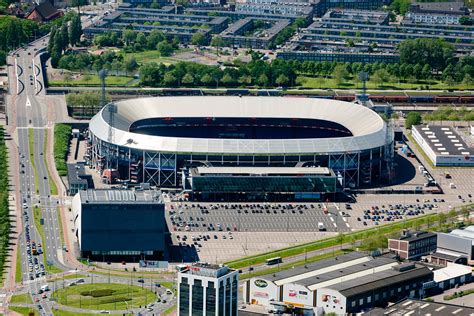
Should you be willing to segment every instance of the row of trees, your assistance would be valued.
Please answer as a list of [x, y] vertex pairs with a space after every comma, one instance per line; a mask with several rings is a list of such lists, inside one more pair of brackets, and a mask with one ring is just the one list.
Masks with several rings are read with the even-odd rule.
[[70, 125], [62, 124], [56, 124], [54, 127], [54, 157], [56, 168], [60, 176], [67, 176], [67, 165], [66, 161], [69, 148], [69, 143], [72, 129]]
[[24, 44], [30, 41], [35, 35], [39, 36], [41, 33], [37, 23], [33, 21], [7, 16], [0, 16], [0, 66], [5, 64], [6, 60], [7, 52]]
[[[178, 47], [180, 41], [176, 38], [168, 39], [162, 31], [156, 30], [151, 31], [150, 33], [146, 35], [142, 32], [136, 32], [126, 28], [120, 37], [116, 32], [108, 32], [94, 37], [93, 42], [97, 47], [123, 47], [125, 52], [136, 52], [146, 50], [158, 50], [161, 56], [171, 56]], [[202, 34], [197, 32], [196, 34]]]
[[249, 86], [253, 85], [263, 87], [294, 85], [296, 77], [295, 72], [286, 61], [276, 60], [271, 64], [258, 60], [254, 60], [246, 64], [241, 62], [237, 67], [226, 67], [224, 70], [219, 67], [199, 64], [182, 62], [172, 65], [167, 66], [163, 64], [150, 63], [142, 65], [139, 70], [142, 85], [157, 87], [169, 87], [184, 86], [188, 87], [197, 86], [222, 87]]
[[82, 27], [80, 17], [78, 13], [73, 13], [67, 18], [62, 20], [62, 22], [59, 26], [53, 25], [51, 29], [49, 42], [48, 45], [48, 51], [51, 57], [51, 63], [53, 67], [57, 67], [60, 59], [63, 53], [71, 46], [75, 46], [80, 43], [82, 32]]
[[0, 274], [4, 275], [3, 274], [6, 260], [8, 253], [10, 239], [11, 225], [9, 215], [9, 205], [8, 196], [9, 192], [8, 175], [8, 165], [7, 150], [5, 142], [5, 133], [2, 126], [0, 129]]
[[[96, 114], [98, 110], [101, 106], [101, 93], [97, 91], [85, 91], [87, 92], [75, 93], [69, 93], [66, 97], [66, 101], [70, 115], [74, 117], [80, 117], [84, 118], [91, 117]], [[106, 95], [106, 102], [111, 101], [110, 96]]]
[[124, 59], [123, 55], [112, 52], [108, 52], [101, 55], [93, 55], [86, 53], [69, 54], [62, 56], [58, 63], [60, 68], [72, 71], [89, 72], [93, 71], [98, 73], [102, 69], [106, 69], [111, 73], [115, 72], [116, 76], [123, 72], [127, 75], [135, 72], [138, 67], [138, 63], [134, 57]]
[[458, 109], [451, 107], [442, 107], [430, 113], [424, 114], [424, 121], [465, 121], [469, 122], [470, 121], [474, 121], [474, 110], [470, 110], [465, 108]]

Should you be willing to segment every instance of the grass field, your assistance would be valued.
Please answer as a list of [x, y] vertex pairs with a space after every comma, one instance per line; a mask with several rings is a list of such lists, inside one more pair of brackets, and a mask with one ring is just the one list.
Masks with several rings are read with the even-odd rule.
[[22, 294], [14, 295], [12, 296], [10, 302], [12, 304], [32, 304], [33, 302], [29, 293], [24, 293], [26, 294]]
[[25, 307], [8, 306], [9, 310], [13, 311], [21, 315], [23, 315], [28, 316], [30, 312], [34, 312], [34, 316], [39, 316], [40, 314], [36, 309]]
[[59, 229], [60, 238], [62, 246], [66, 245], [65, 244], [64, 242], [63, 225], [62, 227], [61, 211], [59, 207], [57, 209], [57, 217]]
[[47, 282], [51, 282], [51, 283], [56, 281], [60, 281], [68, 279], [72, 279], [81, 278], [87, 277], [87, 275], [78, 273], [77, 276], [74, 272], [74, 274], [70, 274], [66, 275], [63, 277], [59, 277], [48, 279]]
[[15, 283], [20, 283], [22, 280], [22, 273], [21, 250], [19, 245], [18, 245], [16, 262], [15, 275]]
[[[44, 261], [45, 263], [47, 262], [46, 249], [44, 246], [46, 245], [46, 241], [45, 234], [43, 226], [40, 221], [42, 217], [41, 209], [36, 206], [33, 208], [33, 212], [35, 225], [41, 238], [42, 249], [43, 251]], [[47, 272], [51, 274], [59, 273], [63, 271], [62, 270], [56, 267], [51, 265], [45, 264], [45, 270]]]
[[[53, 309], [53, 312], [54, 316], [86, 316], [99, 315], [95, 313], [82, 313], [72, 312], [64, 310], [57, 309]], [[127, 315], [129, 315], [128, 313]]]
[[241, 280], [249, 278], [278, 272], [278, 271], [291, 269], [292, 267], [301, 266], [305, 264], [314, 262], [340, 255], [350, 252], [352, 250], [335, 250], [335, 251], [311, 257], [306, 260], [302, 260], [285, 264], [280, 264], [280, 266], [256, 271], [251, 273], [245, 273], [240, 275], [239, 278]]
[[135, 285], [98, 283], [96, 284], [84, 284], [76, 286], [63, 288], [56, 291], [52, 294], [58, 303], [62, 305], [85, 309], [106, 310], [124, 310], [148, 304], [156, 301], [157, 297], [154, 293], [147, 289]]
[[34, 158], [34, 133], [33, 129], [28, 129], [29, 150], [29, 159], [31, 163], [33, 169], [34, 175], [35, 181], [34, 179], [36, 193], [39, 193], [39, 177]]
[[[456, 89], [467, 89], [469, 88], [461, 84], [450, 86], [448, 86], [442, 82], [434, 80], [430, 80], [429, 82], [422, 80], [416, 83], [404, 82], [386, 83], [381, 86], [370, 81], [367, 82], [367, 89], [401, 89], [399, 90], [408, 89], [426, 89], [427, 85], [431, 89], [435, 90]], [[345, 89], [350, 88], [361, 89], [362, 84], [351, 79], [349, 79], [339, 85], [337, 83], [333, 78], [315, 77], [311, 77], [300, 75], [298, 78], [304, 82], [300, 86], [301, 88], [316, 89], [328, 88], [341, 89]]]
[[[168, 65], [176, 63], [180, 61], [181, 60], [171, 57], [161, 57], [158, 51], [156, 50], [148, 50], [148, 51], [128, 53], [123, 53], [125, 52], [120, 53], [124, 56], [124, 59], [134, 57], [138, 64], [151, 63], [149, 62], [162, 63]], [[180, 53], [188, 51], [191, 51], [191, 49], [182, 49], [175, 52], [176, 53]]]
[[[98, 75], [92, 74], [88, 74], [90, 75], [85, 75], [80, 78], [69, 81], [61, 80], [51, 80], [48, 82], [50, 87], [51, 86], [99, 86], [101, 83]], [[116, 76], [110, 75], [106, 77], [106, 86], [129, 86], [131, 81], [135, 80], [133, 77], [125, 76]]]
[[[45, 164], [48, 174], [48, 182], [50, 187], [51, 195], [56, 195], [58, 194], [58, 190], [55, 182], [54, 181], [52, 176], [51, 175], [51, 170], [46, 158], [46, 154], [43, 155], [44, 163]], [[47, 147], [48, 135], [47, 131], [45, 129], [44, 138], [44, 146], [43, 153], [45, 153], [47, 152], [46, 147]]]

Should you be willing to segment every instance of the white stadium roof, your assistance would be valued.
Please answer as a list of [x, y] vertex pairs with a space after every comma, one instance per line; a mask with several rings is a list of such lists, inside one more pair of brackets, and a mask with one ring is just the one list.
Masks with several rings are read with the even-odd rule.
[[[101, 140], [117, 145], [130, 148], [157, 152], [236, 155], [269, 154], [286, 154], [291, 155], [321, 153], [322, 154], [333, 153], [354, 152], [384, 146], [386, 142], [386, 125], [379, 115], [367, 108], [357, 104], [333, 100], [310, 98], [266, 97], [238, 97], [230, 96], [220, 97], [181, 96], [177, 97], [158, 97], [133, 99], [116, 102], [117, 112], [114, 117], [112, 139], [109, 140], [108, 107], [104, 108], [90, 120], [90, 131]], [[167, 118], [177, 117], [284, 118], [317, 119], [335, 122], [347, 128], [353, 135], [348, 137], [295, 139], [239, 139], [195, 138], [159, 136], [141, 134], [129, 132], [130, 125], [139, 120], [162, 117]]]

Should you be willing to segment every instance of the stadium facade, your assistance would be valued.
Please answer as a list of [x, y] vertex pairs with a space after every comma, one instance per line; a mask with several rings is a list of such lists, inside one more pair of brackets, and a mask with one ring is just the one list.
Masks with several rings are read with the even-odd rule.
[[[340, 101], [310, 98], [262, 97], [181, 97], [160, 97], [133, 99], [108, 104], [94, 116], [90, 122], [88, 155], [89, 164], [103, 175], [104, 181], [116, 181], [128, 183], [147, 183], [159, 187], [185, 187], [187, 170], [199, 167], [253, 167], [262, 170], [258, 175], [265, 176], [265, 167], [315, 167], [327, 167], [337, 180], [339, 189], [352, 188], [379, 183], [390, 174], [393, 155], [393, 131], [376, 113], [362, 105]], [[233, 173], [226, 170], [230, 177]]]

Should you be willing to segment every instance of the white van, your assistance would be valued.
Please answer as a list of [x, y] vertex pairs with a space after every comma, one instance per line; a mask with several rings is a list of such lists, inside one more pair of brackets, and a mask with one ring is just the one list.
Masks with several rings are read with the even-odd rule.
[[43, 285], [42, 284], [41, 289], [43, 292], [49, 291], [49, 285], [45, 284], [47, 285]]
[[325, 228], [323, 223], [321, 222], [319, 222], [318, 225], [318, 230], [321, 231], [326, 231], [326, 228]]

